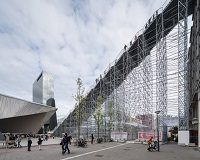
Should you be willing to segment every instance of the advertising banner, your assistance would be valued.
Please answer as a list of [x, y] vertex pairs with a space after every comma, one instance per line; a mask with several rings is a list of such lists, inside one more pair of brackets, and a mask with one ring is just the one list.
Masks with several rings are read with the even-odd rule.
[[[138, 139], [148, 139], [149, 137], [153, 137], [153, 139], [157, 139], [158, 138], [157, 133], [158, 132], [138, 132]], [[162, 137], [162, 132], [159, 132], [159, 138], [161, 141]]]

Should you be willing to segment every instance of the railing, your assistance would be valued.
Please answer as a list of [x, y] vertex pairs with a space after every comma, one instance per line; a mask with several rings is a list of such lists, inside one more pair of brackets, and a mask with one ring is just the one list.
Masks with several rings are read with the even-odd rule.
[[[155, 11], [151, 17], [149, 19], [142, 29], [137, 32], [133, 37], [129, 43], [125, 45], [123, 49], [121, 50], [113, 62], [110, 63], [103, 73], [103, 74], [99, 75], [101, 76], [96, 79], [97, 80], [93, 85], [89, 87], [88, 91], [86, 92], [86, 96], [88, 95], [91, 90], [95, 88], [95, 87], [99, 81], [100, 77], [103, 78], [104, 78], [109, 71], [111, 67], [113, 67], [123, 54], [125, 52], [133, 45], [140, 35], [142, 35], [147, 28], [149, 27], [159, 14], [163, 12], [163, 8], [164, 9], [168, 6], [171, 1], [172, 0], [166, 0], [164, 4], [163, 3], [162, 7]], [[58, 126], [53, 130], [55, 130], [60, 126]], [[66, 115], [66, 118], [64, 120], [68, 117]], [[63, 123], [62, 121], [61, 125]], [[69, 113], [68, 116], [70, 113], [69, 111]]]
[[60, 121], [57, 125], [51, 132], [54, 134], [54, 132], [61, 126], [59, 125], [63, 125], [62, 124], [67, 118], [70, 114], [75, 108], [75, 107], [69, 111], [66, 116], [64, 116], [62, 121]]
[[164, 9], [167, 7], [172, 0], [166, 0], [162, 6]]
[[138, 31], [134, 36], [129, 43], [124, 46], [124, 47], [119, 53], [113, 62], [110, 63], [103, 73], [104, 74], [100, 74], [100, 77], [96, 78], [96, 82], [91, 86], [89, 88], [87, 92], [86, 93], [87, 96], [91, 90], [91, 89], [95, 88], [95, 87], [98, 82], [100, 78], [104, 78], [109, 71], [111, 67], [113, 67], [123, 54], [126, 51], [133, 45], [138, 38], [138, 37], [144, 33], [145, 29], [147, 29], [151, 24], [158, 14], [162, 13], [163, 9], [163, 8], [167, 6], [167, 2], [172, 0], [166, 0], [162, 7], [155, 11], [153, 14], [141, 30]]

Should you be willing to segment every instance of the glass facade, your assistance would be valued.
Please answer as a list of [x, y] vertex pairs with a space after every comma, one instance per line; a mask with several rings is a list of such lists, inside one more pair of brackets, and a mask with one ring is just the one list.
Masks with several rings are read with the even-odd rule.
[[46, 104], [47, 100], [51, 98], [54, 98], [54, 79], [53, 75], [44, 71], [43, 71], [36, 80], [33, 85], [33, 102], [44, 104]]

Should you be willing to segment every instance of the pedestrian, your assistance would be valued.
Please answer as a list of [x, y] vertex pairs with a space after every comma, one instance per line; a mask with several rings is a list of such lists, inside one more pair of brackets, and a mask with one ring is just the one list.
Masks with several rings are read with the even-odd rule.
[[31, 151], [31, 146], [32, 142], [31, 137], [28, 137], [28, 151]]
[[93, 144], [94, 137], [92, 133], [91, 136], [91, 144]]
[[130, 41], [130, 46], [132, 46], [132, 41]]
[[124, 49], [126, 51], [127, 46], [125, 44]]
[[70, 154], [70, 151], [68, 145], [69, 143], [71, 146], [71, 136], [68, 136], [68, 134], [66, 132], [62, 140], [62, 150], [63, 156], [65, 154], [66, 150], [68, 150], [68, 154]]
[[45, 135], [42, 135], [42, 138], [44, 142], [45, 140]]
[[45, 138], [46, 141], [48, 141], [48, 135], [46, 135]]
[[22, 147], [20, 143], [21, 143], [21, 139], [20, 135], [18, 135], [16, 140], [17, 144], [17, 147], [20, 148]]
[[38, 142], [39, 150], [41, 150], [41, 145], [43, 140], [42, 140], [40, 136], [39, 136], [38, 140], [37, 144]]
[[5, 137], [6, 143], [6, 145], [7, 147], [10, 140], [10, 134], [7, 133], [5, 136], [6, 138]]

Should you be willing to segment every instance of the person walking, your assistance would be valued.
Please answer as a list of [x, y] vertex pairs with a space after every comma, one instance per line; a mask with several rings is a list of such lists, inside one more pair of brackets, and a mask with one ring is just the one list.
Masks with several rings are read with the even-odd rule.
[[21, 143], [21, 139], [20, 135], [18, 135], [16, 140], [17, 144], [17, 147], [20, 148], [22, 147], [20, 143]]
[[39, 150], [41, 150], [41, 145], [43, 140], [42, 140], [40, 136], [39, 136], [38, 140], [37, 144], [38, 142]]
[[68, 134], [66, 132], [62, 140], [62, 154], [64, 155], [66, 151], [67, 150], [68, 150], [68, 154], [70, 154], [70, 151], [68, 145], [69, 143], [71, 146], [71, 136], [68, 136]]
[[28, 151], [31, 151], [31, 147], [32, 141], [30, 136], [28, 139]]
[[91, 136], [91, 144], [93, 144], [94, 137], [92, 133]]

